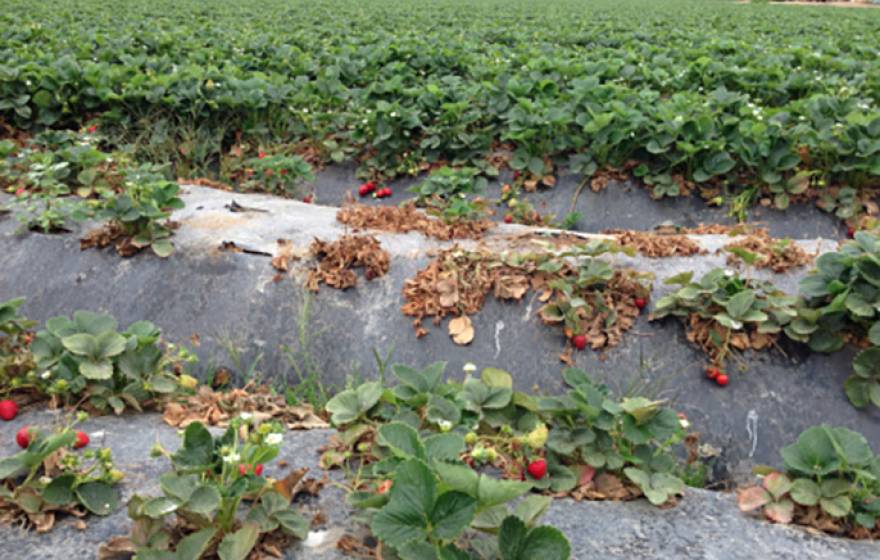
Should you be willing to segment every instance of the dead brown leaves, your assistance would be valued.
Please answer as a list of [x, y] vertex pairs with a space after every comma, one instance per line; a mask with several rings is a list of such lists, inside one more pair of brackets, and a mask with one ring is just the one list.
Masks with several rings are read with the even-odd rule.
[[610, 473], [602, 472], [597, 475], [595, 469], [587, 464], [576, 468], [579, 473], [577, 486], [567, 494], [577, 501], [586, 500], [603, 500], [626, 501], [632, 500], [642, 496], [642, 491], [636, 486], [630, 482]]
[[717, 341], [724, 341], [729, 339], [729, 346], [741, 351], [750, 350], [764, 350], [777, 342], [778, 335], [774, 333], [759, 333], [753, 325], [747, 325], [748, 331], [733, 331], [721, 325], [711, 318], [704, 318], [693, 312], [687, 317], [686, 334], [687, 339], [709, 355], [713, 363], [718, 363], [724, 358], [720, 354], [724, 351], [717, 346]]
[[641, 254], [650, 258], [681, 256], [689, 256], [706, 253], [700, 247], [700, 245], [685, 235], [648, 232], [617, 230], [605, 230], [604, 232], [615, 236], [619, 245], [623, 247], [636, 249]]
[[[624, 335], [635, 323], [640, 313], [639, 309], [635, 304], [635, 298], [644, 296], [646, 290], [638, 280], [634, 272], [627, 270], [617, 270], [602, 290], [592, 289], [575, 293], [575, 297], [580, 297], [588, 302], [588, 306], [580, 309], [575, 315], [576, 328], [564, 326], [564, 332], [567, 339], [579, 333], [586, 336], [588, 344], [594, 351], [616, 346], [622, 341]], [[562, 322], [544, 312], [547, 307], [555, 305], [563, 296], [562, 292], [546, 287], [538, 299], [548, 304], [541, 308], [540, 315], [545, 324], [562, 324]], [[560, 278], [572, 281], [577, 278], [577, 271], [573, 268], [564, 268], [559, 274]], [[562, 361], [569, 361], [561, 356]]]
[[299, 257], [295, 252], [295, 247], [291, 240], [284, 239], [277, 239], [278, 251], [273, 257], [271, 263], [273, 267], [280, 272], [287, 272], [292, 261], [300, 259]]
[[310, 405], [289, 406], [282, 395], [274, 394], [266, 386], [256, 387], [251, 383], [240, 389], [233, 389], [226, 392], [219, 392], [205, 386], [200, 387], [197, 393], [182, 400], [170, 402], [166, 405], [163, 414], [163, 420], [171, 426], [183, 428], [194, 422], [223, 427], [227, 426], [231, 420], [244, 412], [252, 414], [259, 421], [270, 419], [278, 420], [291, 430], [328, 428], [329, 424], [316, 414]]
[[[52, 530], [55, 524], [57, 514], [68, 514], [75, 518], [74, 524], [76, 528], [82, 530], [88, 527], [83, 519], [87, 514], [86, 508], [76, 503], [58, 505], [50, 504], [44, 500], [37, 490], [29, 486], [18, 487], [10, 478], [3, 482], [5, 487], [3, 491], [8, 492], [9, 497], [0, 497], [0, 525], [15, 525], [34, 530], [39, 533], [46, 533]], [[44, 459], [41, 468], [42, 475], [54, 478], [64, 474], [62, 467], [62, 461], [69, 451], [63, 448], [51, 454]]]
[[621, 168], [617, 168], [610, 166], [597, 170], [590, 179], [589, 185], [592, 191], [596, 192], [600, 192], [606, 188], [611, 181], [624, 182], [628, 181], [631, 176], [631, 170], [638, 165], [638, 162], [632, 161], [627, 161]]
[[80, 239], [80, 246], [81, 250], [93, 248], [104, 248], [113, 244], [115, 249], [120, 256], [125, 257], [130, 257], [139, 252], [142, 248], [135, 246], [132, 242], [131, 237], [126, 235], [123, 229], [116, 224], [112, 222], [86, 233], [84, 237]]
[[32, 491], [26, 491], [19, 494], [20, 499], [28, 500], [27, 494], [33, 494], [32, 499], [38, 503], [42, 502], [42, 509], [35, 512], [26, 510], [15, 502], [4, 498], [0, 498], [0, 525], [13, 525], [31, 529], [39, 533], [46, 533], [51, 531], [55, 525], [57, 514], [67, 514], [76, 518], [75, 525], [78, 529], [85, 529], [88, 525], [81, 519], [88, 514], [84, 507], [78, 505], [50, 506]]
[[[474, 330], [471, 317], [481, 310], [489, 293], [499, 300], [512, 301], [522, 300], [531, 288], [538, 293], [538, 299], [547, 306], [557, 304], [563, 293], [550, 285], [560, 282], [574, 283], [580, 273], [572, 262], [565, 261], [557, 272], [539, 271], [540, 257], [516, 259], [516, 265], [488, 250], [467, 251], [456, 247], [442, 252], [413, 278], [406, 280], [403, 287], [404, 303], [401, 311], [407, 316], [414, 317], [413, 324], [417, 338], [429, 334], [422, 323], [428, 317], [438, 326], [446, 316], [454, 317], [448, 327], [450, 337], [458, 344], [468, 344], [473, 340]], [[634, 271], [618, 270], [601, 289], [594, 287], [573, 294], [588, 301], [589, 305], [578, 311], [573, 319], [578, 334], [585, 334], [592, 348], [597, 350], [618, 345], [626, 332], [633, 326], [640, 312], [635, 303], [636, 297], [645, 297], [645, 290]], [[576, 334], [561, 319], [552, 318], [541, 312], [541, 317], [545, 324], [561, 324], [567, 339]]]
[[474, 329], [470, 318], [466, 315], [462, 315], [451, 320], [448, 325], [449, 335], [457, 345], [466, 345], [473, 341], [474, 335]]
[[753, 265], [759, 268], [769, 268], [775, 273], [783, 273], [793, 268], [801, 267], [812, 263], [814, 256], [807, 253], [797, 243], [790, 240], [773, 240], [765, 230], [748, 236], [744, 239], [725, 245], [724, 249], [728, 251], [727, 264], [737, 265], [743, 262], [740, 257], [729, 249], [740, 249], [755, 254], [757, 258]]
[[477, 239], [482, 237], [487, 230], [494, 226], [490, 220], [466, 220], [454, 223], [447, 223], [442, 220], [429, 216], [417, 208], [412, 201], [400, 206], [376, 206], [352, 205], [341, 208], [337, 213], [337, 221], [354, 228], [404, 233], [415, 231], [427, 236], [442, 240], [461, 239]]
[[[112, 244], [119, 255], [124, 258], [131, 257], [150, 245], [135, 244], [132, 236], [126, 233], [124, 229], [118, 224], [114, 222], [109, 222], [106, 224], [88, 232], [80, 240], [80, 246], [81, 250], [93, 248], [106, 248]], [[166, 228], [173, 229], [180, 227], [178, 223], [169, 220], [163, 224]]]
[[186, 179], [182, 178], [178, 178], [177, 182], [181, 185], [190, 185], [201, 186], [229, 192], [234, 191], [234, 189], [231, 185], [204, 177], [198, 177], [196, 178]]
[[310, 272], [305, 286], [312, 291], [318, 291], [321, 283], [325, 283], [330, 286], [339, 289], [345, 289], [355, 286], [357, 282], [357, 276], [352, 268], [361, 266], [368, 281], [386, 275], [390, 266], [390, 254], [382, 248], [380, 242], [374, 236], [345, 235], [337, 240], [329, 242], [315, 239], [310, 248], [311, 255], [319, 261]]
[[[413, 278], [405, 281], [403, 291], [405, 302], [401, 309], [404, 315], [414, 317], [413, 325], [419, 338], [428, 334], [422, 325], [423, 318], [431, 317], [437, 326], [448, 314], [456, 317], [473, 315], [483, 308], [485, 297], [491, 292], [501, 299], [521, 299], [530, 283], [527, 272], [506, 265], [498, 261], [497, 255], [487, 251], [467, 252], [456, 247], [444, 251]], [[450, 326], [450, 334], [454, 337], [453, 330]]]

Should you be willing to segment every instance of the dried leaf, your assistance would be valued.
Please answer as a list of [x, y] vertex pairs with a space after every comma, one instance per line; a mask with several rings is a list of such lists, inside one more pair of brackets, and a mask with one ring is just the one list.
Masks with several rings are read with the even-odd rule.
[[467, 345], [474, 339], [474, 331], [471, 320], [468, 316], [464, 315], [450, 320], [448, 328], [449, 328], [449, 333], [455, 343], [461, 345]]
[[98, 560], [128, 560], [136, 553], [136, 548], [130, 537], [126, 536], [118, 536], [112, 538], [108, 541], [100, 545], [97, 556]]

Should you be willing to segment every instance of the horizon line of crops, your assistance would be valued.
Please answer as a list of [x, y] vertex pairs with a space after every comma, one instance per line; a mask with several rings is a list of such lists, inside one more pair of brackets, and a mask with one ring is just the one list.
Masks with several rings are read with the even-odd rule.
[[0, 117], [18, 128], [76, 127], [96, 117], [114, 142], [136, 144], [142, 152], [176, 162], [181, 176], [212, 168], [232, 143], [293, 144], [312, 149], [323, 162], [357, 159], [363, 172], [389, 176], [417, 171], [421, 162], [479, 163], [501, 142], [515, 147], [511, 167], [542, 176], [572, 157], [573, 170], [590, 174], [598, 167], [641, 162], [635, 170], [660, 196], [680, 194], [675, 174], [697, 182], [738, 183], [755, 180], [774, 194], [781, 208], [808, 186], [843, 183], [856, 188], [878, 186], [880, 167], [880, 12], [735, 5], [727, 2], [676, 0], [660, 4], [643, 0], [565, 0], [548, 6], [534, 0], [465, 2], [446, 0], [426, 5], [413, 1], [262, 2], [258, 10], [231, 0], [139, 3], [132, 0], [12, 2], [0, 18]]

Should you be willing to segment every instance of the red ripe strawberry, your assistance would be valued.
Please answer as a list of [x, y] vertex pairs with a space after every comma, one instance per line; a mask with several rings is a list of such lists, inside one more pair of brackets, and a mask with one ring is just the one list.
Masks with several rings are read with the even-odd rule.
[[279, 174], [283, 176], [287, 175], [288, 171], [287, 169], [280, 169], [279, 172]]
[[363, 197], [368, 195], [371, 191], [368, 187], [367, 184], [361, 184], [358, 190], [359, 197]]
[[389, 187], [385, 187], [383, 190], [383, 197], [388, 197], [392, 196], [393, 193], [391, 188]]
[[853, 226], [849, 226], [847, 232], [847, 234], [848, 238], [852, 239], [854, 236], [856, 232], [856, 230]]
[[15, 196], [21, 196], [26, 193], [24, 187], [18, 187], [15, 192]]
[[506, 214], [504, 217], [504, 223], [509, 224], [513, 223], [513, 216], [509, 214]]
[[254, 474], [257, 476], [262, 476], [264, 468], [263, 464], [256, 464], [254, 468]]
[[240, 464], [239, 467], [239, 472], [241, 476], [245, 476], [248, 474], [249, 466], [250, 465], [244, 464]]
[[647, 303], [646, 299], [642, 297], [637, 297], [634, 302], [636, 307], [640, 310], [642, 310], [646, 307]]
[[715, 378], [716, 383], [720, 386], [727, 386], [729, 382], [729, 378], [727, 374], [721, 373]]
[[18, 406], [13, 400], [7, 399], [0, 402], [0, 418], [6, 421], [10, 421], [16, 417], [18, 413]]
[[587, 337], [581, 333], [580, 335], [576, 335], [572, 337], [571, 341], [574, 346], [577, 350], [584, 350], [587, 345]]
[[23, 449], [28, 448], [31, 440], [30, 427], [25, 426], [18, 431], [16, 435], [16, 441], [19, 446]]
[[720, 374], [719, 368], [712, 366], [706, 368], [706, 374], [708, 378], [713, 380], [717, 378]]
[[375, 190], [377, 185], [374, 181], [367, 181], [367, 182], [363, 184], [366, 186], [368, 191], [371, 192]]
[[545, 476], [547, 471], [546, 459], [540, 458], [529, 463], [527, 470], [530, 476], [536, 479], [540, 480]]
[[513, 175], [513, 179], [516, 180], [520, 177], [521, 173], [519, 170], [514, 170]]
[[313, 195], [311, 194], [307, 194], [309, 195], [304, 196], [302, 201], [305, 203], [309, 204], [312, 203], [313, 199]]
[[258, 154], [258, 159], [263, 159], [268, 155], [263, 151], [259, 151]]
[[90, 440], [88, 435], [82, 431], [78, 431], [76, 434], [76, 439], [74, 443], [74, 449], [81, 449], [89, 444]]
[[92, 125], [87, 129], [88, 133], [95, 134], [93, 133], [97, 132], [98, 126], [96, 125]]

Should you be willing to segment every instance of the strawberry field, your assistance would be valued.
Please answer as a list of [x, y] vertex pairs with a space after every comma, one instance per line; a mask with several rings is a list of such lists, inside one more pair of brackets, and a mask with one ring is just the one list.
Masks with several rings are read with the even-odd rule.
[[8, 0], [0, 14], [0, 527], [0, 545], [29, 557], [123, 559], [373, 558], [380, 560], [559, 560], [587, 558], [872, 558], [880, 554], [880, 87], [880, 10], [702, 0], [318, 1]]

